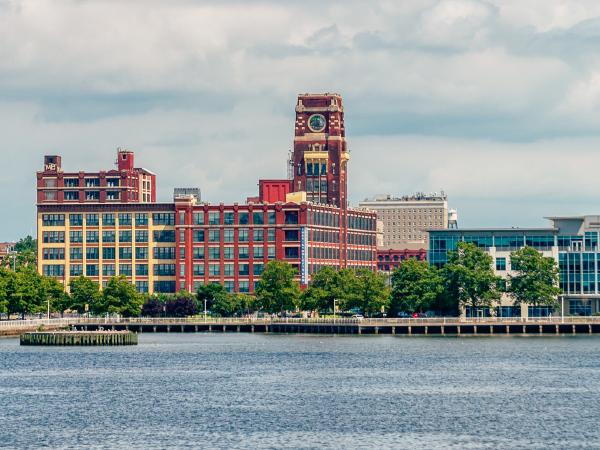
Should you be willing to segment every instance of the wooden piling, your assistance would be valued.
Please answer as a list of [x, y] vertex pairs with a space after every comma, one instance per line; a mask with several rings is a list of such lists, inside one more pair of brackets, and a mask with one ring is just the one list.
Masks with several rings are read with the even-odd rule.
[[137, 345], [138, 342], [136, 333], [125, 331], [114, 331], [98, 331], [46, 332], [38, 332], [26, 333], [20, 336], [20, 345], [68, 346], [102, 346], [125, 345]]

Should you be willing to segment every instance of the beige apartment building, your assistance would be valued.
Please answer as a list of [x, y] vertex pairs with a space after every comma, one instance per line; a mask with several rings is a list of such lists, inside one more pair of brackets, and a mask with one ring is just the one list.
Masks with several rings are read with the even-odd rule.
[[455, 227], [457, 223], [456, 216], [456, 211], [448, 210], [447, 196], [442, 191], [439, 196], [437, 192], [428, 194], [418, 193], [412, 196], [394, 197], [390, 194], [376, 195], [372, 198], [359, 202], [359, 206], [368, 208], [378, 213], [378, 220], [381, 224], [381, 232], [378, 247], [382, 249], [405, 250], [429, 249], [429, 233], [423, 230], [432, 229], [437, 230]]

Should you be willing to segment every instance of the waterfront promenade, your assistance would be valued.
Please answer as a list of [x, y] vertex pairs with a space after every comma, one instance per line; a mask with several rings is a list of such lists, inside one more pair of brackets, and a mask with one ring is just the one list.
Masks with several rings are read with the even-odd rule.
[[46, 329], [58, 329], [62, 327], [72, 326], [81, 331], [96, 331], [101, 328], [119, 331], [130, 331], [140, 333], [161, 333], [230, 332], [253, 333], [309, 333], [342, 334], [437, 335], [485, 335], [520, 334], [589, 334], [600, 333], [600, 317], [571, 317], [535, 318], [398, 318], [368, 319], [344, 318], [318, 318], [312, 319], [290, 318], [259, 319], [251, 318], [150, 318], [83, 318], [43, 319], [19, 321], [0, 321], [0, 335], [13, 335], [35, 330], [41, 325]]

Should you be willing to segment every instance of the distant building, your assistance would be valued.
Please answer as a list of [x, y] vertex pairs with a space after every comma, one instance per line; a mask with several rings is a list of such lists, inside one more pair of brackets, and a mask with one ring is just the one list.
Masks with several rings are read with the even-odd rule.
[[14, 241], [13, 243], [0, 243], [0, 261], [5, 257], [8, 252], [13, 250], [15, 245]]
[[[428, 249], [428, 229], [448, 229], [448, 211], [447, 198], [443, 191], [439, 196], [437, 192], [428, 194], [418, 193], [412, 196], [394, 197], [390, 195], [375, 195], [373, 199], [369, 199], [359, 202], [359, 206], [368, 208], [378, 213], [378, 221], [382, 221], [382, 244], [377, 246], [381, 249], [406, 250], [415, 250]], [[454, 211], [453, 219], [456, 219], [456, 211]]]

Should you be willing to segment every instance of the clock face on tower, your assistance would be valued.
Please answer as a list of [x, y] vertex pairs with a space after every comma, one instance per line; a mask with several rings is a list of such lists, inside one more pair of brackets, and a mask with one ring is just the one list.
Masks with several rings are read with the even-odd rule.
[[315, 114], [310, 117], [308, 121], [308, 125], [310, 130], [314, 132], [318, 132], [323, 130], [325, 128], [326, 122], [324, 116], [319, 114]]

